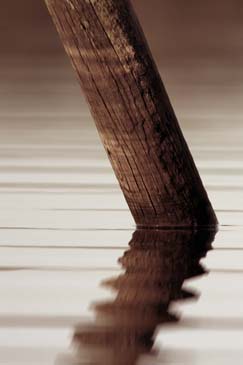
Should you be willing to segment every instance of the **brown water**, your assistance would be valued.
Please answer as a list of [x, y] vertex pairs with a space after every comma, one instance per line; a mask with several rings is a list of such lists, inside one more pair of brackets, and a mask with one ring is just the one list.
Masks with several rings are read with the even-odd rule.
[[[216, 37], [210, 38], [210, 42], [203, 38], [203, 24], [193, 20], [196, 35], [205, 42], [194, 42], [186, 21], [181, 23], [183, 32], [176, 31], [178, 42], [192, 39], [185, 48], [169, 42], [165, 48], [167, 52], [165, 59], [154, 49], [163, 76], [188, 142], [220, 222], [220, 229], [213, 242], [213, 233], [203, 232], [195, 236], [188, 232], [157, 232], [153, 235], [136, 232], [133, 221], [104, 152], [86, 105], [81, 97], [68, 63], [60, 51], [50, 52], [57, 39], [48, 43], [46, 32], [43, 36], [49, 46], [48, 53], [28, 54], [20, 51], [12, 55], [10, 50], [1, 58], [0, 79], [0, 200], [0, 365], [29, 364], [33, 365], [120, 364], [132, 365], [187, 364], [241, 364], [243, 354], [243, 284], [243, 180], [242, 69], [241, 34], [237, 12], [222, 5], [219, 15], [215, 10], [210, 14], [208, 3], [202, 19], [208, 18], [208, 30], [222, 35], [219, 17], [224, 14], [224, 29], [229, 29], [229, 39], [218, 43]], [[149, 36], [150, 24], [136, 1]], [[39, 22], [29, 38], [33, 40], [39, 31]], [[159, 32], [160, 19], [156, 14], [154, 25]], [[170, 16], [178, 19], [172, 7], [168, 7]], [[158, 39], [151, 36], [151, 46], [158, 45]], [[199, 53], [207, 43], [206, 57]], [[21, 37], [15, 32], [11, 39]]]

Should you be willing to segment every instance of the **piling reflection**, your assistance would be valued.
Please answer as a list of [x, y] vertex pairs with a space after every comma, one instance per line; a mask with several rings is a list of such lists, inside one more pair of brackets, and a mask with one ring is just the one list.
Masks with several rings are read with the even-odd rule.
[[106, 280], [102, 284], [115, 291], [116, 295], [114, 301], [94, 303], [94, 308], [96, 315], [95, 323], [85, 328], [81, 327], [76, 329], [73, 341], [77, 349], [77, 364], [124, 365], [134, 365], [142, 354], [151, 353], [155, 331], [157, 326], [173, 321], [179, 321], [178, 317], [169, 310], [171, 301], [184, 300], [194, 297], [198, 294], [184, 290], [182, 286], [185, 280], [205, 273], [204, 269], [199, 262], [211, 248], [212, 241], [214, 240], [215, 232], [205, 230], [201, 231], [178, 230], [174, 231], [168, 230], [136, 230], [129, 244], [130, 248], [119, 260], [125, 271], [123, 275]]

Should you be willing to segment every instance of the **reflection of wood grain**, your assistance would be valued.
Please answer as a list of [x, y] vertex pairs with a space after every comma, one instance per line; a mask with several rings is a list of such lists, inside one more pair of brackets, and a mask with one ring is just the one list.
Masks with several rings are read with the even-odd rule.
[[180, 129], [175, 115], [157, 70], [154, 64], [143, 35], [129, 1], [115, 1], [111, 0], [95, 1], [71, 1], [45, 0], [63, 41], [65, 48], [71, 59], [91, 108], [100, 135], [123, 192], [136, 222], [140, 226], [186, 226], [216, 224], [216, 218]]
[[116, 295], [113, 301], [104, 301], [95, 303], [93, 307], [96, 313], [96, 320], [88, 326], [77, 326], [74, 336], [74, 343], [78, 350], [77, 359], [83, 358], [85, 352], [89, 354], [90, 363], [123, 365], [135, 365], [142, 354], [149, 354], [153, 357], [152, 347], [156, 328], [160, 325], [178, 321], [179, 317], [171, 308], [170, 304], [178, 300], [197, 298], [197, 294], [192, 291], [186, 291], [181, 288], [186, 279], [204, 274], [203, 267], [199, 264], [200, 259], [211, 249], [211, 244], [214, 239], [215, 232], [206, 230], [195, 232], [188, 230], [183, 231], [163, 230], [136, 230], [129, 244], [130, 248], [120, 260], [125, 271], [120, 277], [106, 280], [103, 284], [115, 291]]

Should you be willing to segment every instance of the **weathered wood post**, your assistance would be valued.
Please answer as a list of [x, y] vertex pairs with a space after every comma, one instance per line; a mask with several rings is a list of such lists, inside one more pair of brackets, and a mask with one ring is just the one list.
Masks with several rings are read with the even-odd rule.
[[165, 89], [153, 60], [144, 36], [129, 0], [45, 0], [66, 50], [77, 73], [81, 86], [88, 101], [101, 138], [123, 192], [137, 225], [146, 227], [197, 226], [216, 225], [217, 220], [181, 131], [174, 112]]

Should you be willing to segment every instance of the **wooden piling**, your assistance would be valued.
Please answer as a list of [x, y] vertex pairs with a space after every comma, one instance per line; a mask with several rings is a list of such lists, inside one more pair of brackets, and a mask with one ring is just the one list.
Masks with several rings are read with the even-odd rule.
[[75, 70], [89, 105], [102, 141], [122, 190], [138, 227], [207, 226], [217, 224], [217, 220], [187, 145], [182, 134], [176, 117], [136, 16], [129, 0], [45, 0], [51, 15]]

